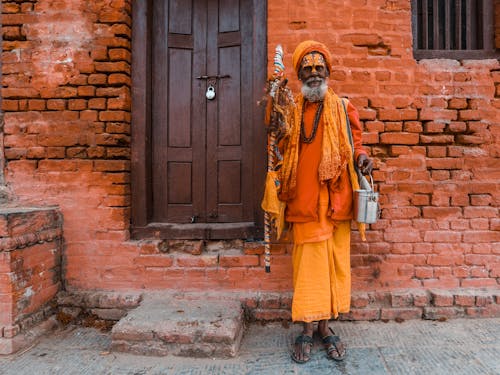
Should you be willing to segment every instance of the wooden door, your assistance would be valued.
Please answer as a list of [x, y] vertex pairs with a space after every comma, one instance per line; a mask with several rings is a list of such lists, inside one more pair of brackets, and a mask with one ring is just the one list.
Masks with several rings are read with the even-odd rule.
[[[262, 16], [262, 8], [251, 0], [155, 0], [143, 6], [148, 10], [150, 43], [149, 100], [150, 105], [149, 122], [145, 129], [151, 136], [141, 144], [146, 146], [144, 161], [148, 172], [145, 191], [148, 197], [143, 203], [146, 207], [146, 214], [136, 215], [147, 227], [170, 228], [165, 233], [174, 237], [213, 237], [215, 229], [224, 232], [224, 227], [207, 226], [203, 224], [242, 224], [246, 227], [254, 226], [260, 214], [257, 204], [263, 174], [258, 165], [264, 170], [264, 153], [261, 112], [256, 106], [257, 92], [262, 92], [265, 63], [257, 74], [254, 63], [262, 46], [256, 46], [256, 35], [263, 35], [261, 42], [265, 50], [265, 33], [254, 29], [255, 17]], [[212, 101], [206, 98], [208, 86], [214, 87], [215, 97]]]

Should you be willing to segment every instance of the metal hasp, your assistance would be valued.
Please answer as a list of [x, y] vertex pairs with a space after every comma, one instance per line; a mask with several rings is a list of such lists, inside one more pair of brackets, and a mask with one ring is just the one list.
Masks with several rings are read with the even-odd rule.
[[213, 76], [204, 75], [196, 77], [196, 79], [201, 80], [215, 80], [227, 78], [230, 78], [230, 75], [217, 75]]
[[207, 82], [207, 86], [206, 97], [208, 100], [212, 100], [216, 98], [216, 93], [215, 89], [217, 82], [217, 80], [226, 78], [230, 78], [230, 75], [215, 75], [213, 76], [204, 75], [196, 77], [196, 79], [201, 80], [206, 80]]

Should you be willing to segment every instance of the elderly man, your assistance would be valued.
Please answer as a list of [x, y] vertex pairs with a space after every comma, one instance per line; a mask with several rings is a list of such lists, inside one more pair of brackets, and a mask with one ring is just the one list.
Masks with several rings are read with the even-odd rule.
[[[291, 226], [294, 244], [292, 260], [294, 292], [292, 306], [292, 321], [303, 323], [303, 333], [296, 338], [292, 359], [300, 363], [305, 363], [310, 359], [313, 340], [314, 322], [319, 322], [317, 328], [328, 357], [335, 360], [343, 360], [347, 349], [328, 324], [330, 319], [350, 310], [350, 231], [353, 214], [353, 191], [359, 187], [354, 166], [354, 159], [363, 173], [371, 172], [373, 164], [361, 146], [361, 127], [357, 111], [351, 103], [338, 97], [328, 85], [328, 80], [331, 70], [331, 54], [323, 43], [306, 41], [298, 45], [293, 55], [293, 66], [302, 84], [301, 93], [297, 96], [286, 120], [288, 130], [279, 143], [283, 156], [283, 163], [279, 171], [280, 183], [279, 200], [286, 202], [285, 219]], [[354, 156], [350, 144], [347, 127], [349, 122], [352, 133]], [[364, 227], [360, 225], [361, 234], [364, 238]]]

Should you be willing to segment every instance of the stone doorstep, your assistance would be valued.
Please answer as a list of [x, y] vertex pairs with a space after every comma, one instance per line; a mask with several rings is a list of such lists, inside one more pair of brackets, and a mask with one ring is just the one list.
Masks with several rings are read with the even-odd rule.
[[35, 326], [26, 331], [24, 331], [11, 338], [0, 338], [0, 355], [9, 355], [17, 352], [23, 349], [29, 348], [32, 345], [41, 337], [55, 330], [59, 325], [55, 315], [49, 317]]
[[111, 332], [112, 349], [116, 351], [143, 355], [162, 356], [169, 354], [183, 356], [225, 358], [234, 357], [238, 352], [244, 329], [244, 315], [240, 300], [210, 300], [202, 297], [195, 299], [188, 299], [167, 294], [156, 294], [154, 295], [145, 295], [139, 307], [131, 311], [116, 323]]

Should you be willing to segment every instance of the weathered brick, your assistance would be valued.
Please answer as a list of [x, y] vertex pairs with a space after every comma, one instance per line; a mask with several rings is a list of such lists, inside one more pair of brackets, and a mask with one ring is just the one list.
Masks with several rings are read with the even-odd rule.
[[466, 307], [465, 310], [466, 315], [472, 317], [493, 318], [497, 318], [500, 314], [500, 305], [496, 304], [492, 304], [482, 307]]
[[230, 255], [222, 254], [219, 258], [219, 265], [222, 267], [248, 267], [255, 266], [259, 265], [259, 255], [239, 255], [241, 254]]
[[402, 320], [421, 319], [423, 312], [421, 308], [415, 307], [401, 307], [397, 308], [382, 308], [381, 311], [380, 319], [385, 320], [385, 319], [392, 320]]
[[52, 110], [65, 110], [66, 108], [66, 101], [63, 99], [48, 99], [47, 102], [47, 109]]
[[379, 320], [380, 318], [381, 312], [380, 308], [360, 308], [362, 309], [355, 308], [351, 308], [349, 313], [340, 314], [339, 319], [342, 320], [370, 321], [375, 320]]
[[147, 267], [169, 267], [173, 265], [173, 259], [171, 256], [155, 255], [142, 255], [142, 256], [135, 258], [134, 261], [135, 264]]
[[101, 85], [106, 84], [107, 80], [107, 75], [105, 74], [90, 74], [88, 77], [88, 84], [93, 85]]
[[423, 318], [430, 320], [437, 320], [464, 317], [465, 313], [464, 309], [459, 307], [424, 307]]
[[447, 120], [452, 121], [457, 120], [458, 115], [456, 110], [449, 110], [434, 108], [425, 108], [420, 111], [419, 118], [421, 120]]
[[90, 310], [91, 313], [96, 316], [100, 319], [113, 321], [117, 321], [121, 319], [125, 315], [127, 311], [123, 309], [105, 309], [95, 308]]
[[446, 231], [429, 231], [424, 234], [424, 241], [427, 242], [450, 242], [455, 243], [460, 242], [462, 238], [462, 233], [460, 232]]
[[109, 53], [109, 59], [112, 61], [119, 61], [121, 60], [130, 62], [131, 60], [131, 55], [129, 51], [125, 49], [121, 48], [118, 48], [114, 49], [110, 49], [108, 53]]
[[128, 74], [130, 74], [130, 64], [126, 62], [120, 61], [116, 62], [96, 62], [95, 64], [95, 68], [97, 72], [115, 73], [120, 72]]
[[68, 110], [83, 110], [87, 108], [87, 101], [84, 99], [71, 99], [69, 100], [68, 101]]
[[468, 107], [467, 99], [463, 98], [453, 98], [449, 100], [448, 104], [448, 108], [453, 109], [464, 109]]
[[484, 293], [481, 294], [481, 293], [476, 296], [475, 305], [478, 306], [486, 306], [494, 303], [494, 299], [492, 295]]
[[253, 318], [259, 321], [265, 321], [288, 320], [291, 318], [291, 314], [289, 310], [279, 309], [262, 309], [258, 308], [252, 311]]
[[16, 336], [20, 333], [20, 326], [16, 324], [16, 325], [4, 327], [3, 330], [3, 337], [8, 338], [12, 338]]
[[96, 89], [95, 86], [80, 86], [77, 88], [77, 92], [78, 96], [85, 97], [91, 97], [95, 96]]
[[458, 306], [474, 306], [476, 297], [471, 293], [465, 292], [466, 291], [462, 292], [458, 292], [454, 293], [454, 304]]
[[494, 218], [498, 217], [498, 208], [494, 207], [468, 207], [464, 208], [464, 217], [467, 218]]
[[102, 121], [130, 121], [130, 113], [123, 111], [115, 110], [117, 111], [103, 111], [99, 113], [99, 120]]
[[113, 73], [108, 76], [108, 84], [113, 86], [114, 85], [131, 85], [131, 79], [128, 75], [120, 73]]
[[430, 296], [428, 292], [424, 290], [414, 290], [413, 292], [412, 290], [413, 302], [414, 306], [420, 307], [429, 306]]
[[454, 143], [455, 139], [454, 136], [450, 135], [420, 135], [420, 143], [425, 144], [450, 144]]
[[383, 144], [397, 144], [410, 145], [414, 145], [419, 143], [419, 135], [414, 133], [405, 133], [384, 133], [380, 134], [380, 142]]
[[351, 299], [351, 306], [354, 308], [365, 308], [369, 303], [369, 297], [367, 293], [355, 293], [357, 294], [352, 294]]
[[[408, 307], [413, 305], [413, 295], [408, 291], [403, 291], [399, 292], [395, 292], [391, 293], [391, 306], [399, 308], [400, 307]], [[384, 311], [382, 311], [382, 315], [384, 315]], [[383, 316], [382, 319], [384, 319]]]
[[218, 265], [218, 254], [190, 255], [185, 254], [187, 255], [177, 256], [175, 259], [177, 266], [182, 267], [214, 267]]
[[453, 294], [447, 291], [443, 290], [431, 290], [430, 292], [432, 304], [435, 306], [439, 307], [448, 306], [453, 306], [454, 298], [453, 299]]

